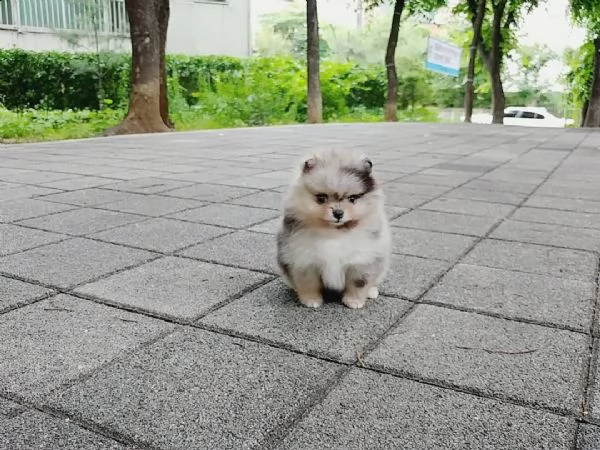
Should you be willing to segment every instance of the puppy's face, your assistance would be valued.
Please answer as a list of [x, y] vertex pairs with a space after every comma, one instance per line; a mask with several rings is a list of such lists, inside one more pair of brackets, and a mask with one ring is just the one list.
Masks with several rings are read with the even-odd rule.
[[310, 226], [340, 229], [355, 227], [360, 221], [370, 214], [374, 213], [380, 198], [375, 181], [372, 176], [372, 163], [368, 158], [349, 152], [343, 154], [339, 151], [318, 155], [304, 160], [300, 176], [291, 198], [295, 212], [304, 223]]

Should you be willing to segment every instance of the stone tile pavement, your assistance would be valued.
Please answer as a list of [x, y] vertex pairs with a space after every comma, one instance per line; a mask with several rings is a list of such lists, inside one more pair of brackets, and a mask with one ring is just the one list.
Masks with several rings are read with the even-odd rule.
[[[300, 126], [125, 137], [0, 147], [0, 449], [552, 449], [600, 449], [600, 396], [598, 294], [600, 239], [600, 133], [587, 131], [451, 125], [375, 124]], [[277, 276], [274, 261], [274, 233], [281, 194], [301, 153], [317, 146], [358, 147], [369, 153], [384, 185], [394, 238], [392, 269], [378, 299], [357, 312], [332, 303], [316, 311], [300, 307]]]

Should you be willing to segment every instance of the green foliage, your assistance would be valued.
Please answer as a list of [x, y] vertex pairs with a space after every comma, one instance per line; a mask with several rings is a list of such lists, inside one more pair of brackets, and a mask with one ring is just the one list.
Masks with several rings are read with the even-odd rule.
[[593, 78], [594, 54], [595, 51], [593, 41], [588, 41], [582, 45], [578, 50], [568, 49], [565, 53], [564, 58], [566, 63], [570, 69], [566, 76], [566, 81], [569, 89], [568, 93], [570, 102], [577, 108], [581, 108], [590, 97]]

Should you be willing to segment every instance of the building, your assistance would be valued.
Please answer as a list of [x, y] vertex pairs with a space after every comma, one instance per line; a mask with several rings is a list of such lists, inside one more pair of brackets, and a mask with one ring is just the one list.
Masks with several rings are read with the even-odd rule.
[[[98, 47], [104, 50], [121, 50], [126, 51], [130, 50], [129, 30], [124, 0], [0, 0], [0, 48], [18, 48], [37, 51], [52, 50], [75, 51], [92, 51]], [[201, 55], [213, 54], [242, 57], [251, 55], [251, 0], [170, 0], [171, 10], [167, 41], [167, 52], [172, 54]]]

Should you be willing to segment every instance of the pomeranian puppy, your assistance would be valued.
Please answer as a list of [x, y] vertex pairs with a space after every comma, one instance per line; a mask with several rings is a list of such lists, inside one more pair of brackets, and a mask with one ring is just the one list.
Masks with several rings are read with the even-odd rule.
[[364, 155], [353, 150], [327, 149], [316, 152], [303, 160], [283, 202], [283, 214], [277, 234], [277, 257], [283, 280], [296, 292], [300, 302], [305, 306], [316, 308], [322, 305], [324, 297], [335, 295], [349, 308], [362, 308], [368, 299], [375, 299], [379, 294], [378, 288], [388, 269], [391, 250], [391, 235], [384, 209], [384, 194], [374, 178], [372, 161]]

